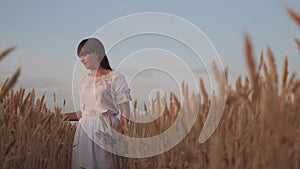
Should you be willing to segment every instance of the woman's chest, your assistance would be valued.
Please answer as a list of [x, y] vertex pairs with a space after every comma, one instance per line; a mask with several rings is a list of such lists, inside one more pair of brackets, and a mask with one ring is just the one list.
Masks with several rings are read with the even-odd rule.
[[92, 99], [96, 99], [97, 100], [102, 98], [103, 97], [112, 97], [114, 92], [113, 91], [113, 86], [111, 81], [104, 81], [106, 82], [90, 83], [86, 83], [81, 85], [80, 88], [80, 94], [84, 99], [88, 99], [88, 100]]

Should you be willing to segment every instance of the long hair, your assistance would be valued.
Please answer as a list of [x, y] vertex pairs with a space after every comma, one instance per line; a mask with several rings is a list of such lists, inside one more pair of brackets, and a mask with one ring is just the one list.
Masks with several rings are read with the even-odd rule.
[[81, 41], [78, 45], [77, 50], [77, 54], [79, 57], [86, 54], [94, 52], [98, 54], [99, 56], [100, 61], [100, 65], [102, 68], [112, 70], [111, 65], [110, 67], [109, 61], [106, 55], [104, 47], [100, 40], [99, 40], [96, 38], [89, 38]]

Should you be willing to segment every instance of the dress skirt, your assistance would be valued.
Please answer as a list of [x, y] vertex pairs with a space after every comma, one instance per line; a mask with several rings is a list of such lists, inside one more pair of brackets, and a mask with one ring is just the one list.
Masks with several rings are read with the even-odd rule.
[[91, 115], [87, 116], [85, 115], [79, 120], [75, 134], [74, 138], [72, 156], [72, 169], [84, 169], [82, 168], [90, 169], [109, 169], [113, 168], [118, 169], [117, 159], [115, 155], [105, 150], [99, 146], [104, 139], [101, 134], [99, 136], [99, 131], [107, 135], [111, 135], [111, 127], [105, 127], [104, 121], [108, 125], [112, 124], [116, 129], [119, 122], [119, 119], [114, 116], [104, 115], [102, 121], [99, 116], [95, 115]]

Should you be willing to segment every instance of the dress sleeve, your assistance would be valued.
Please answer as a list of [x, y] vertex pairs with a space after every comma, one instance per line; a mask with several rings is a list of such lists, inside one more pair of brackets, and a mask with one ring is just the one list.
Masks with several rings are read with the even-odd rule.
[[131, 101], [130, 90], [128, 86], [127, 82], [124, 75], [120, 74], [118, 74], [115, 78], [113, 84], [113, 90], [115, 97], [116, 104], [120, 104], [122, 103]]

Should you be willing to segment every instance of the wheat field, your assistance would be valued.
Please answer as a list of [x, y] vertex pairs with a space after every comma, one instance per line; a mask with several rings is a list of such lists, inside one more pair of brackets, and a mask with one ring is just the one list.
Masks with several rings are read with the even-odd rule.
[[[199, 80], [200, 93], [194, 93], [194, 98], [187, 93], [188, 84], [183, 83], [182, 87], [183, 95], [187, 98], [194, 99], [198, 97], [200, 104], [196, 122], [189, 133], [180, 143], [170, 150], [162, 154], [152, 157], [139, 159], [120, 157], [119, 162], [121, 168], [139, 169], [144, 168], [167, 168], [172, 169], [179, 168], [205, 168], [214, 169], [227, 168], [238, 169], [277, 168], [281, 169], [286, 168], [300, 169], [300, 82], [295, 73], [288, 73], [288, 60], [286, 56], [279, 73], [275, 61], [275, 57], [270, 47], [262, 51], [257, 66], [253, 52], [250, 36], [244, 35], [245, 58], [248, 64], [249, 76], [238, 76], [233, 87], [229, 83], [226, 87], [226, 98], [223, 116], [216, 130], [210, 139], [200, 145], [198, 141], [199, 135], [209, 111], [213, 98], [218, 96], [210, 95], [207, 91], [201, 78]], [[67, 121], [61, 113], [61, 108], [54, 106], [54, 111], [48, 110], [43, 96], [36, 98], [34, 89], [26, 94], [25, 89], [11, 90], [20, 75], [20, 70], [17, 70], [12, 77], [5, 80], [0, 87], [0, 168], [41, 168], [45, 169], [60, 168], [71, 168], [72, 144], [76, 126]], [[142, 124], [131, 122], [125, 124], [124, 134], [133, 137], [148, 137], [156, 135], [168, 129], [174, 122], [183, 108], [190, 106], [191, 102], [180, 103], [176, 97], [171, 93], [169, 97], [155, 98], [159, 101], [153, 104], [165, 108], [161, 116], [153, 122], [146, 124]], [[300, 25], [300, 16], [293, 10], [287, 8], [287, 12], [299, 27]], [[15, 48], [10, 48], [0, 53], [0, 61], [10, 53]], [[215, 78], [221, 78], [218, 73], [223, 72], [215, 67]], [[294, 40], [300, 52], [300, 41], [296, 37]], [[135, 100], [133, 113], [137, 113], [136, 102]], [[150, 112], [145, 104], [144, 108], [146, 112]], [[186, 112], [184, 116], [188, 117], [190, 113]], [[225, 69], [225, 80], [227, 73]]]

